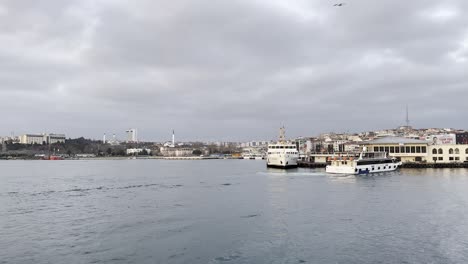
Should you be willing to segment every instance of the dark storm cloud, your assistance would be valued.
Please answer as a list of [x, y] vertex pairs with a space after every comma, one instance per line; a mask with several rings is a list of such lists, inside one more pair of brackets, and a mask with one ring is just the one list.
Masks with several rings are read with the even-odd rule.
[[99, 137], [104, 132], [122, 134], [126, 128], [139, 127], [141, 137], [158, 140], [167, 139], [173, 127], [182, 139], [243, 140], [275, 137], [278, 125], [286, 124], [290, 136], [309, 135], [329, 131], [355, 131], [396, 127], [403, 123], [405, 105], [409, 103], [414, 126], [420, 127], [453, 127], [468, 128], [461, 121], [468, 108], [464, 101], [468, 94], [468, 64], [468, 19], [464, 15], [468, 9], [468, 4], [461, 0], [445, 1], [350, 1], [343, 7], [337, 8], [329, 1], [147, 1], [16, 1], [0, 2], [0, 106], [4, 114], [0, 134], [49, 131], [63, 132], [73, 136]]

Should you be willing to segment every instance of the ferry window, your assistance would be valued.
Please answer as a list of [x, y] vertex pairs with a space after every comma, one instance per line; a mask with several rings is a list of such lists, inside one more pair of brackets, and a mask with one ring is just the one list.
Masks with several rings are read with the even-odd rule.
[[432, 152], [432, 154], [437, 154], [437, 149], [433, 149]]
[[458, 148], [455, 149], [455, 154], [460, 154], [460, 152]]
[[380, 167], [377, 168], [380, 170]]
[[455, 157], [455, 160], [460, 160], [460, 157]]
[[416, 148], [416, 153], [421, 153], [421, 148], [422, 147], [418, 146]]
[[410, 149], [411, 147], [411, 153], [416, 153], [416, 151], [415, 146], [411, 146]]
[[449, 149], [449, 154], [453, 154], [453, 152], [454, 152], [452, 148]]
[[443, 151], [440, 147], [438, 150], [438, 154], [443, 154]]
[[407, 146], [405, 148], [406, 153], [411, 153], [410, 148], [411, 147]]
[[372, 172], [374, 169], [375, 168], [372, 168]]
[[454, 157], [449, 157], [449, 160], [452, 161], [454, 160]]
[[395, 147], [391, 146], [390, 149], [390, 153], [395, 153]]
[[387, 152], [388, 154], [389, 150], [389, 147], [387, 147], [389, 146], [385, 147], [385, 152]]
[[443, 157], [438, 157], [438, 160], [443, 160]]

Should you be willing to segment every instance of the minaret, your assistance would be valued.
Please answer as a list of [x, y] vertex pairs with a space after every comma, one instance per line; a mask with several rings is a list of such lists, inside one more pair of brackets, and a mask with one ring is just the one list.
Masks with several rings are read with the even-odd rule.
[[172, 140], [172, 147], [175, 147], [175, 133], [173, 129]]
[[103, 139], [103, 144], [106, 144], [106, 135], [104, 132]]

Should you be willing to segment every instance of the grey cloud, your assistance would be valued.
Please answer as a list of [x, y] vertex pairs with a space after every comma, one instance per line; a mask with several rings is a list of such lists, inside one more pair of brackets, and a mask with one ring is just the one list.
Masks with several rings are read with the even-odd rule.
[[138, 127], [140, 136], [149, 140], [164, 140], [174, 127], [182, 139], [244, 140], [274, 138], [279, 125], [286, 124], [290, 136], [315, 134], [328, 131], [355, 131], [396, 127], [404, 122], [404, 106], [409, 103], [414, 126], [424, 127], [446, 126], [468, 128], [461, 120], [468, 108], [464, 102], [468, 95], [467, 87], [468, 19], [464, 15], [468, 9], [467, 1], [369, 1], [349, 1], [343, 8], [335, 8], [330, 1], [148, 1], [53, 1], [7, 1], [0, 4], [0, 67], [0, 109], [8, 114], [3, 118], [0, 134], [53, 130], [75, 136], [99, 137], [104, 132], [122, 134], [127, 127]]

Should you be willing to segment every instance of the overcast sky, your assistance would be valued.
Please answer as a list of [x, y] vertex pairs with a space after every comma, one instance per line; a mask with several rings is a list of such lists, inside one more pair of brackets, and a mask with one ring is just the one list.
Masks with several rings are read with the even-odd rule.
[[393, 128], [405, 123], [405, 104], [409, 104], [411, 124], [415, 127], [453, 127], [467, 129], [468, 103], [468, 0], [347, 0], [343, 7], [334, 7], [334, 0], [178, 0], [166, 1], [144, 0], [55, 0], [0, 0], [0, 135], [43, 132], [66, 133], [68, 137], [101, 138], [103, 133], [115, 133], [122, 139], [127, 128], [138, 128], [140, 138], [146, 140], [170, 140], [172, 128], [180, 140], [247, 140], [276, 138], [278, 127], [284, 124], [290, 137], [314, 135], [324, 132], [347, 132]]

